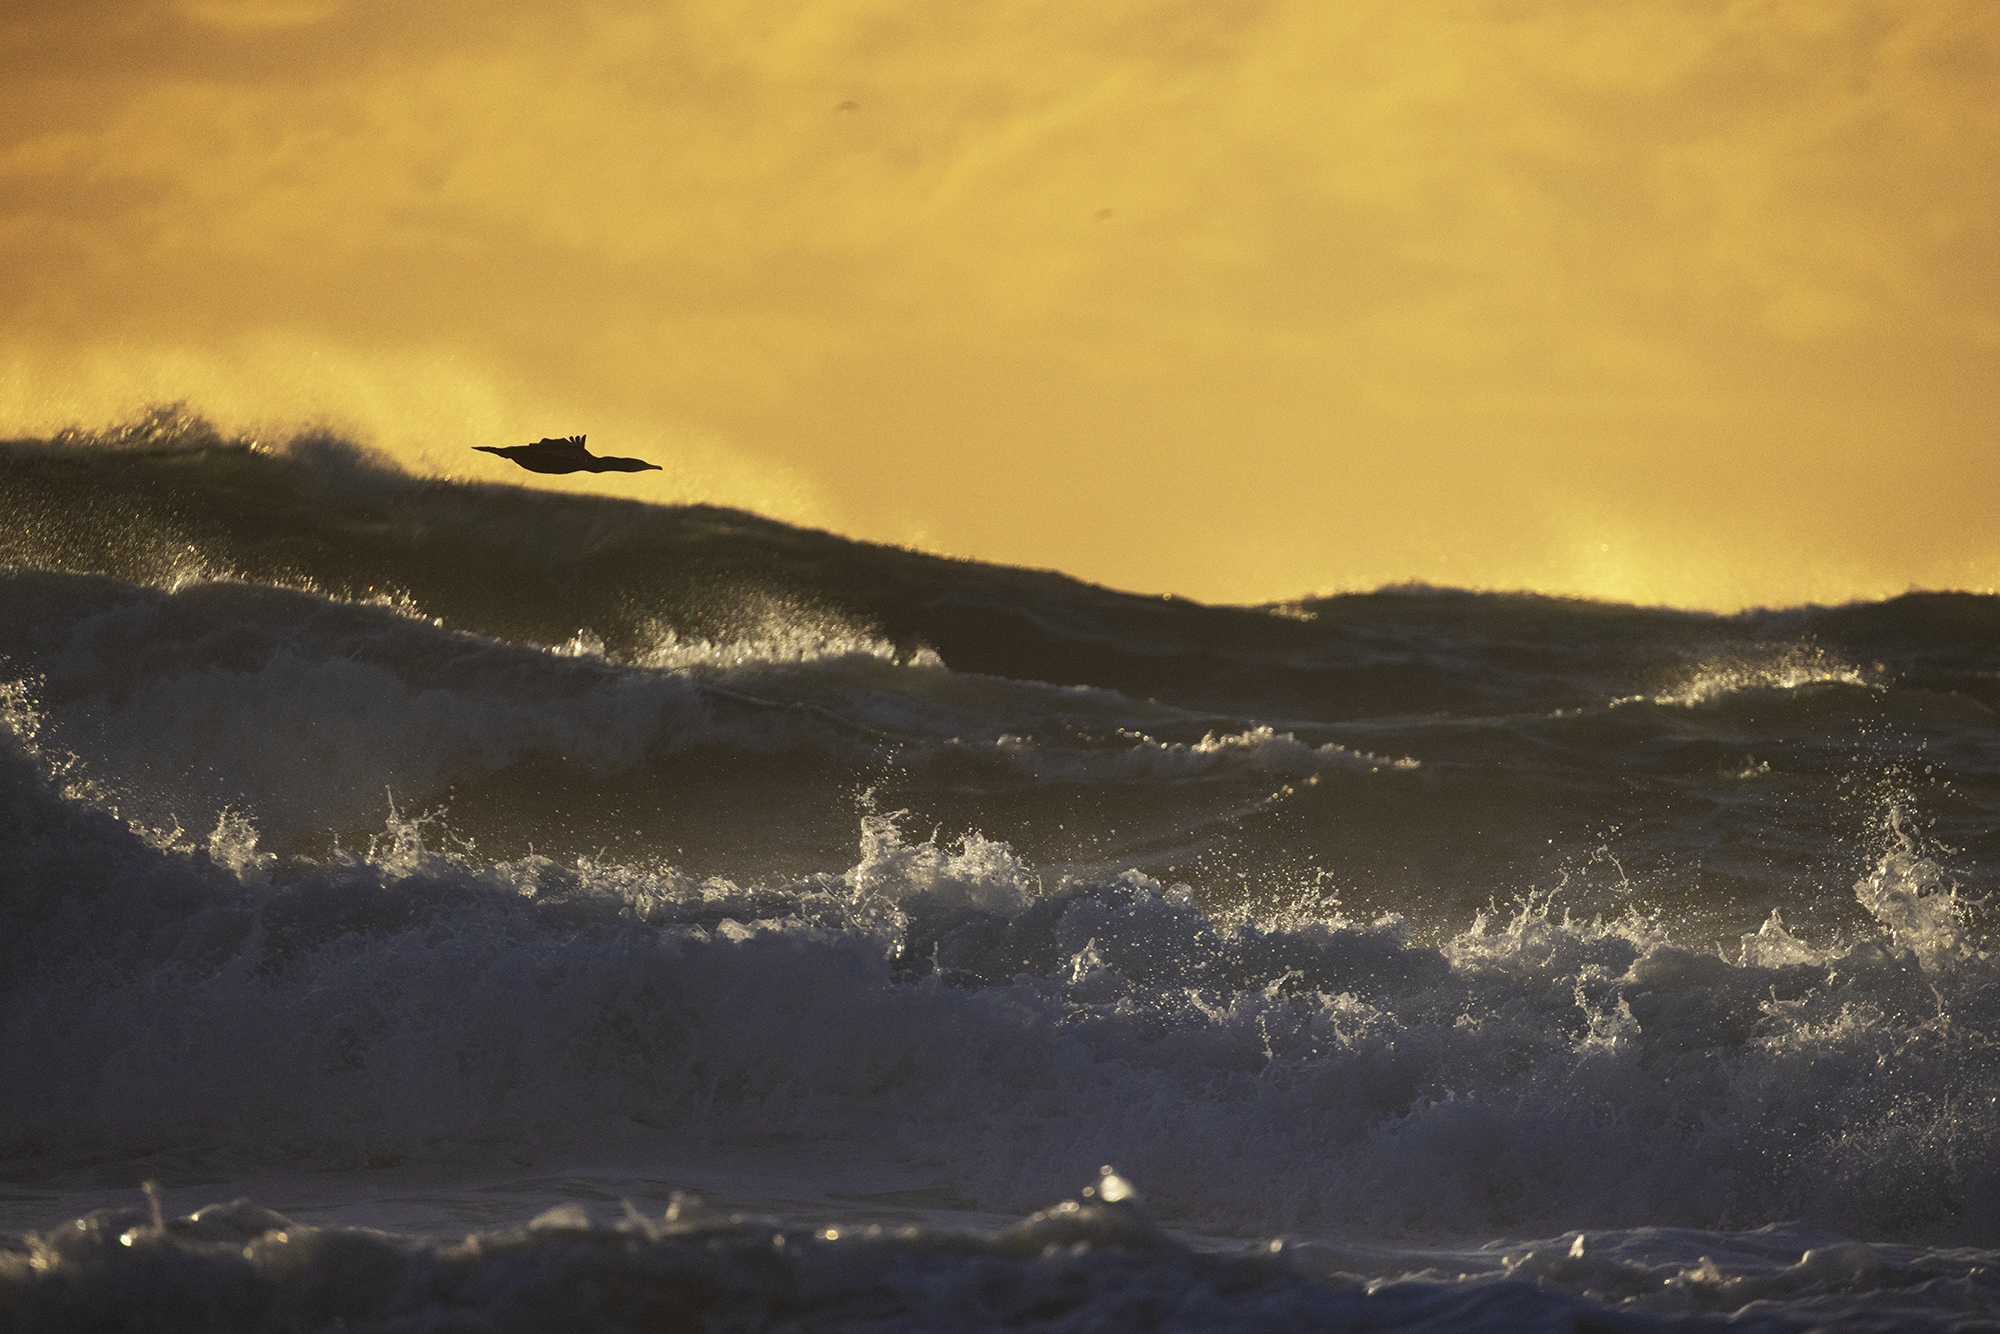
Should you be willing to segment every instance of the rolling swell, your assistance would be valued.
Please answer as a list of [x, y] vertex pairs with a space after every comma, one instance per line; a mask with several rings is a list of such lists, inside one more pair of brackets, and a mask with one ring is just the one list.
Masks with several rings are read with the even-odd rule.
[[0, 1013], [0, 1149], [17, 1177], [122, 1161], [187, 1174], [302, 1161], [335, 1167], [500, 1155], [547, 1158], [668, 1131], [679, 1144], [867, 1144], [926, 1162], [954, 1196], [993, 1210], [1033, 1208], [1092, 1158], [1124, 1158], [1166, 1215], [1223, 1230], [1359, 1228], [1383, 1236], [1796, 1218], [1853, 1235], [1992, 1240], [2000, 1148], [1979, 1108], [2000, 1093], [2000, 1066], [1979, 1036], [2000, 1020], [1990, 964], [1930, 888], [1938, 868], [1906, 848], [1884, 856], [1864, 888], [1874, 930], [1835, 951], [1816, 950], [1771, 918], [1725, 960], [1637, 920], [1585, 925], [1529, 909], [1421, 945], [1402, 924], [1317, 915], [1255, 921], [1205, 910], [1187, 893], [1132, 872], [1050, 889], [1002, 844], [912, 842], [889, 817], [871, 817], [847, 869], [756, 890], [595, 862], [493, 861], [428, 846], [422, 823], [394, 819], [369, 853], [276, 862], [226, 828], [201, 845], [165, 845], [50, 787], [31, 748], [5, 748], [8, 1003]]
[[1745, 681], [1813, 671], [1800, 646], [1827, 671], [2000, 703], [1990, 646], [2000, 634], [2000, 599], [1964, 594], [1912, 594], [1877, 605], [1713, 616], [1540, 597], [1409, 588], [1245, 609], [1118, 593], [1051, 573], [990, 566], [867, 544], [707, 506], [664, 507], [509, 487], [411, 479], [335, 439], [304, 439], [280, 451], [220, 439], [199, 420], [167, 416], [118, 438], [5, 446], [0, 502], [9, 519], [0, 560], [17, 566], [93, 572], [159, 587], [202, 576], [305, 586], [342, 599], [398, 600], [455, 628], [519, 642], [560, 645], [586, 626], [616, 661], [744, 645], [784, 653], [786, 635], [871, 639], [903, 659], [928, 648], [957, 671], [1104, 688], [1216, 713], [1322, 721], [1428, 713], [1495, 714], [1583, 707], [1626, 696], [1668, 694], [1730, 663]]
[[[1861, 1246], [2000, 1243], [2000, 1081], [1989, 868], [2000, 849], [2000, 599], [1951, 593], [1728, 616], [1409, 587], [1260, 608], [1211, 607], [849, 541], [743, 515], [409, 478], [324, 438], [262, 451], [168, 415], [119, 435], [0, 448], [0, 1168], [14, 1184], [209, 1180], [290, 1163], [333, 1175], [576, 1163], [594, 1152], [682, 1162], [731, 1151], [910, 1173], [954, 1208], [1033, 1210], [1115, 1161], [1169, 1222], [1220, 1234], [1311, 1233], [1323, 1272], [1391, 1277], [1423, 1268], [1326, 1238], [1514, 1240], [1422, 1281], [1477, 1273], [1680, 1313], [1831, 1296], [1852, 1312], [1901, 1283], [1962, 1315], [1986, 1300], [1963, 1253]], [[103, 1218], [1, 1250], [0, 1279], [50, 1296], [62, 1265], [207, 1263], [248, 1293], [237, 1259], [285, 1228], [249, 1206], [202, 1220]], [[566, 1219], [492, 1247], [528, 1266], [574, 1242], [682, 1264], [654, 1228]], [[1007, 1243], [920, 1234], [899, 1257], [1002, 1271]], [[1122, 1264], [1077, 1251], [1061, 1262], [1087, 1286]], [[397, 1241], [369, 1262], [429, 1264], [444, 1252]], [[1164, 1275], [1208, 1272], [1162, 1242]], [[863, 1250], [810, 1260], [862, 1273]]]
[[1146, 872], [1269, 907], [1333, 894], [1355, 911], [1399, 911], [1440, 930], [1489, 905], [1560, 883], [1574, 911], [1658, 910], [1721, 939], [1779, 907], [1836, 931], [1859, 926], [1844, 888], [1875, 857], [1890, 807], [1925, 821], [1973, 888], [2000, 851], [2000, 754], [1994, 726], [2000, 598], [1916, 593], [1879, 604], [1715, 616], [1536, 597], [1408, 588], [1247, 609], [1121, 594], [1056, 575], [927, 557], [706, 507], [673, 507], [409, 478], [330, 438], [270, 449], [220, 439], [196, 419], [165, 413], [120, 433], [64, 442], [17, 442], [0, 453], [1, 652], [36, 696], [53, 740], [82, 757], [106, 798], [149, 824], [206, 830], [233, 808], [280, 851], [316, 851], [379, 827], [385, 801], [450, 806], [452, 828], [495, 854], [666, 856], [695, 874], [801, 875], [845, 855], [861, 795], [934, 826], [1007, 840], [1042, 865]]

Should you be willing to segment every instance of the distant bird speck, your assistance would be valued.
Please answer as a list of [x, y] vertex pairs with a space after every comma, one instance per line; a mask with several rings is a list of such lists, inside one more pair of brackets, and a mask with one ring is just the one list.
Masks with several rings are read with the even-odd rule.
[[836, 112], [855, 112], [861, 110], [861, 104], [857, 101], [851, 99], [842, 101], [833, 108]]
[[634, 472], [646, 470], [662, 470], [660, 466], [636, 458], [602, 457], [590, 454], [585, 447], [585, 435], [563, 438], [545, 438], [532, 444], [502, 447], [476, 446], [472, 448], [509, 459], [529, 471], [547, 474], [559, 474], [583, 471], [594, 472]]

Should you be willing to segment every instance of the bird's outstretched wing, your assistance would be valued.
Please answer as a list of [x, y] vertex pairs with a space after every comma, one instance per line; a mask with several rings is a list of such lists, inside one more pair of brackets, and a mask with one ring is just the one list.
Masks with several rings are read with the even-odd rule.
[[545, 438], [537, 442], [534, 447], [551, 453], [559, 452], [566, 453], [583, 454], [588, 453], [585, 446], [586, 436], [578, 436], [559, 438]]

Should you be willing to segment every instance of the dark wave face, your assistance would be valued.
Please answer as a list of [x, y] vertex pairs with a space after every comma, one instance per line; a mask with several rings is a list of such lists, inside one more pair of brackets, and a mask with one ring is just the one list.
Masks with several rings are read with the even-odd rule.
[[757, 878], [823, 870], [851, 850], [859, 794], [950, 836], [977, 830], [1048, 866], [1143, 870], [1221, 901], [1276, 905], [1335, 895], [1352, 911], [1393, 911], [1440, 929], [1491, 903], [1562, 885], [1569, 911], [1647, 910], [1722, 934], [1787, 907], [1826, 930], [1859, 925], [1846, 883], [1874, 861], [1891, 808], [1957, 854], [1955, 873], [1977, 880], [2000, 847], [1992, 709], [2000, 700], [2000, 598], [1916, 593], [1886, 603], [1720, 617], [1533, 597], [1412, 588], [1249, 609], [1119, 594], [1064, 578], [869, 546], [736, 513], [417, 480], [376, 469], [337, 440], [308, 441], [282, 456], [221, 442], [182, 422], [167, 443], [96, 449], [15, 445], [1, 474], [0, 655], [117, 808], [154, 824], [210, 829], [225, 807], [252, 819], [273, 851], [310, 851], [378, 829], [389, 791], [494, 855], [665, 857], [692, 873]]
[[[915, 1171], [957, 1208], [1031, 1210], [1114, 1160], [1168, 1221], [1197, 1231], [1430, 1241], [1619, 1228], [1619, 1262], [1690, 1311], [1727, 1311], [1717, 1229], [1785, 1224], [1824, 1239], [2000, 1245], [2000, 979], [1987, 952], [2000, 816], [2000, 598], [1948, 593], [1730, 616], [1413, 587], [1249, 609], [1120, 594], [1061, 577], [871, 546], [711, 507], [676, 508], [405, 477], [328, 438], [267, 452], [165, 417], [120, 436], [0, 446], [0, 1153], [13, 1180], [74, 1182], [119, 1162], [219, 1179], [274, 1161], [331, 1169], [573, 1155], [580, 1146], [811, 1146], [824, 1158]], [[1559, 1286], [1576, 1274], [1522, 1242], [1508, 1268]]]

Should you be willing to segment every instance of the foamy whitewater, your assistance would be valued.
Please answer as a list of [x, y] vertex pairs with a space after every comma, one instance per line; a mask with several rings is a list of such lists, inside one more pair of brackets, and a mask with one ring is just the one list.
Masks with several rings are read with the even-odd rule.
[[406, 477], [327, 437], [263, 448], [169, 412], [122, 430], [0, 445], [0, 1327], [26, 1329], [1300, 1329], [1607, 1330], [2000, 1329], [2000, 969], [1990, 951], [2000, 812], [2000, 598], [1948, 593], [1732, 616], [1412, 587], [1248, 609], [1118, 594], [1060, 577], [865, 545], [736, 513]]

